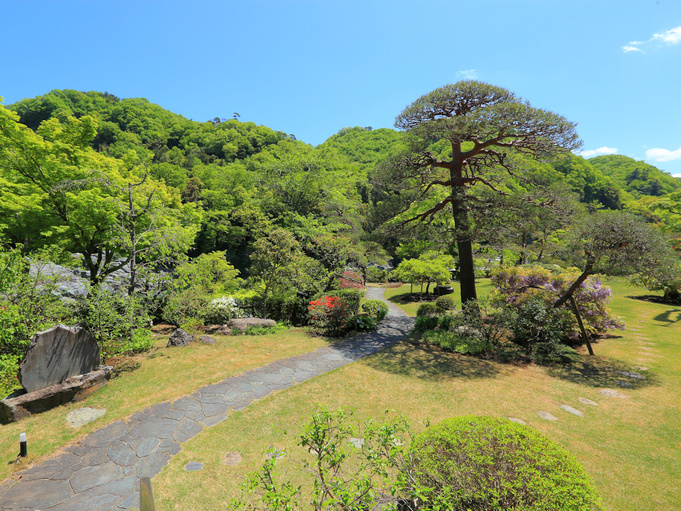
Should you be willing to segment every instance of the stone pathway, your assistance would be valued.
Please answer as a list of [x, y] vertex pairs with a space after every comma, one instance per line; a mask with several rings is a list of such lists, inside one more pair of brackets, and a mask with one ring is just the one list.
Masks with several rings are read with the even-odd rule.
[[[181, 444], [198, 434], [204, 429], [224, 421], [232, 410], [242, 410], [255, 400], [368, 356], [393, 345], [412, 330], [415, 321], [389, 302], [389, 313], [378, 329], [299, 356], [287, 358], [201, 388], [191, 395], [172, 402], [161, 403], [133, 415], [127, 419], [112, 423], [86, 437], [57, 456], [29, 469], [22, 471], [0, 484], [0, 509], [18, 511], [39, 510], [62, 511], [97, 511], [130, 509], [139, 506], [139, 479], [156, 475], [181, 448]], [[366, 298], [384, 300], [382, 288], [367, 288]]]

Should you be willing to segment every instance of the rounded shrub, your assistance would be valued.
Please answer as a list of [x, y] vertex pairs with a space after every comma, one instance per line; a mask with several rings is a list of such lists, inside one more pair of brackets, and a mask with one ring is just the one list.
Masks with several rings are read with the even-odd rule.
[[450, 296], [445, 295], [437, 298], [435, 304], [439, 312], [445, 313], [454, 309], [455, 307], [455, 303], [454, 298]]
[[416, 436], [410, 447], [414, 463], [415, 486], [420, 494], [424, 509], [446, 509], [454, 511], [491, 511], [513, 509], [517, 511], [576, 511], [599, 510], [600, 500], [586, 473], [577, 460], [557, 444], [528, 427], [507, 420], [488, 417], [464, 416], [443, 421]]
[[417, 317], [430, 317], [437, 316], [440, 312], [435, 304], [431, 303], [423, 303], [418, 307], [417, 312]]
[[387, 304], [380, 300], [367, 300], [361, 307], [363, 311], [373, 318], [377, 323], [384, 319], [387, 314], [389, 309]]

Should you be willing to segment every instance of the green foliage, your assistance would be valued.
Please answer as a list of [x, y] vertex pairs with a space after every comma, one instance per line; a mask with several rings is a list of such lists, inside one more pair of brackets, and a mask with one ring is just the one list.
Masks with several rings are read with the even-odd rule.
[[349, 511], [371, 509], [381, 496], [395, 493], [394, 487], [397, 483], [396, 471], [407, 467], [403, 453], [410, 427], [404, 418], [386, 416], [381, 420], [368, 419], [362, 422], [354, 420], [353, 412], [341, 409], [333, 413], [322, 407], [314, 414], [309, 422], [300, 429], [298, 444], [310, 455], [300, 462], [305, 474], [313, 478], [309, 493], [300, 486], [296, 487], [284, 476], [277, 471], [277, 461], [289, 454], [270, 447], [265, 463], [260, 471], [250, 474], [244, 484], [244, 496], [229, 503], [231, 508], [239, 510], [302, 511], [303, 509]]
[[242, 317], [242, 311], [239, 306], [239, 304], [232, 296], [221, 296], [210, 301], [202, 311], [201, 316], [206, 324], [224, 324], [231, 319]]
[[637, 197], [644, 195], [651, 196], [660, 196], [680, 189], [681, 185], [677, 179], [651, 165], [642, 161], [638, 161], [623, 155], [604, 155], [588, 159], [588, 163], [613, 180], [619, 187]]
[[199, 318], [191, 318], [178, 327], [190, 334], [195, 336], [200, 335], [204, 333], [205, 327], [203, 320]]
[[379, 283], [386, 282], [388, 279], [389, 270], [384, 270], [374, 266], [370, 266], [366, 268], [366, 274], [367, 282], [375, 283]]
[[412, 284], [417, 283], [421, 283], [421, 295], [423, 292], [423, 284], [430, 286], [431, 283], [448, 283], [451, 278], [450, 270], [454, 264], [452, 256], [440, 256], [428, 254], [424, 254], [418, 259], [404, 259], [393, 272], [397, 278], [403, 282]]
[[308, 307], [309, 313], [310, 323], [313, 329], [326, 335], [335, 336], [341, 335], [354, 326], [350, 321], [353, 316], [353, 314], [350, 300], [336, 296], [324, 295], [319, 298], [310, 302]]
[[183, 263], [178, 266], [175, 271], [177, 278], [175, 282], [176, 287], [180, 289], [188, 289], [194, 287], [199, 289], [207, 295], [219, 295], [224, 292], [236, 289], [242, 282], [238, 277], [240, 272], [236, 269], [226, 260], [225, 252], [218, 251], [200, 255], [194, 259]]
[[279, 323], [272, 327], [258, 326], [251, 326], [246, 329], [246, 335], [252, 335], [256, 336], [263, 335], [268, 335], [280, 333], [285, 331], [289, 328], [286, 325]]
[[366, 315], [358, 315], [350, 318], [349, 323], [349, 328], [360, 331], [367, 331], [374, 330], [378, 327], [376, 320], [370, 316]]
[[575, 329], [575, 318], [568, 310], [554, 308], [540, 297], [534, 296], [520, 303], [517, 307], [504, 309], [504, 321], [511, 334], [511, 341], [523, 348], [528, 356], [534, 361], [541, 364], [554, 363], [564, 361], [567, 355], [574, 353], [567, 346], [571, 340], [570, 335]]
[[360, 301], [364, 294], [364, 290], [352, 289], [342, 289], [340, 290], [334, 290], [322, 293], [327, 296], [335, 296], [341, 298], [351, 315], [359, 315]]
[[433, 303], [424, 303], [418, 306], [417, 313], [416, 312], [417, 317], [428, 317], [437, 316], [441, 312], [437, 305]]
[[377, 322], [383, 321], [389, 310], [388, 305], [384, 302], [380, 300], [367, 300], [361, 307], [363, 311], [369, 315], [373, 319]]
[[130, 296], [121, 291], [116, 291], [101, 285], [91, 287], [87, 296], [80, 300], [80, 313], [81, 323], [88, 328], [100, 345], [103, 358], [134, 352], [145, 344], [145, 335], [142, 331], [151, 324], [151, 318], [146, 308], [142, 297], [138, 294]]
[[177, 289], [169, 294], [163, 307], [161, 315], [163, 320], [173, 325], [178, 326], [185, 323], [190, 320], [200, 318], [208, 303], [208, 299], [204, 293], [199, 289], [195, 287], [185, 289]]
[[576, 459], [554, 442], [542, 436], [531, 428], [502, 419], [487, 417], [464, 416], [443, 421], [415, 437], [409, 449], [414, 461], [413, 477], [420, 489], [419, 496], [423, 502], [421, 509], [440, 509], [468, 511], [475, 510], [487, 511], [511, 509], [529, 511], [586, 511], [600, 509], [600, 500], [586, 473]]
[[460, 331], [450, 331], [445, 329], [435, 330], [430, 329], [425, 331], [423, 335], [423, 339], [428, 342], [438, 345], [447, 350], [464, 355], [469, 355], [476, 356], [489, 352], [491, 348], [489, 344], [468, 329], [463, 329]]
[[445, 295], [438, 297], [435, 301], [435, 305], [440, 313], [442, 314], [455, 309], [455, 300], [452, 296]]

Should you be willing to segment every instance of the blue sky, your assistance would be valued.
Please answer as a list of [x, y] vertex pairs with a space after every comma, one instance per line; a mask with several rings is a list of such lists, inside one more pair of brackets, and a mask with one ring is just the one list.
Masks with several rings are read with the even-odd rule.
[[442, 85], [470, 78], [508, 88], [535, 106], [551, 110], [578, 124], [585, 156], [616, 153], [643, 160], [671, 173], [681, 175], [681, 0], [478, 0], [474, 1], [326, 0], [185, 1], [119, 0], [3, 0], [0, 4], [3, 27], [0, 33], [0, 94], [7, 104], [58, 89], [107, 91], [120, 97], [142, 97], [198, 122], [239, 113], [242, 119], [296, 135], [298, 139], [316, 145], [346, 126], [390, 127], [401, 110], [420, 96]]

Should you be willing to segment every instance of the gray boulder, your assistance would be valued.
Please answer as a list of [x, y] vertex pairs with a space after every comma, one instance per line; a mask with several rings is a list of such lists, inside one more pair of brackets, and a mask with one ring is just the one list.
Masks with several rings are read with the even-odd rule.
[[190, 343], [194, 340], [193, 336], [182, 329], [178, 327], [170, 336], [166, 347], [174, 347], [185, 346]]
[[20, 382], [28, 392], [32, 392], [61, 383], [73, 376], [86, 374], [99, 368], [101, 359], [99, 346], [94, 337], [85, 328], [71, 327], [58, 325], [45, 331], [34, 334], [25, 357], [20, 365], [18, 377]]

